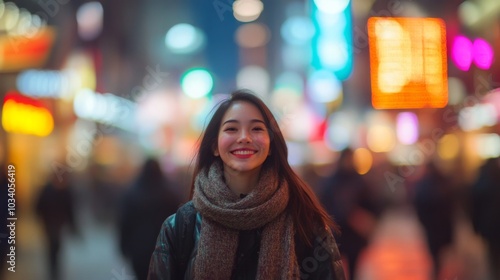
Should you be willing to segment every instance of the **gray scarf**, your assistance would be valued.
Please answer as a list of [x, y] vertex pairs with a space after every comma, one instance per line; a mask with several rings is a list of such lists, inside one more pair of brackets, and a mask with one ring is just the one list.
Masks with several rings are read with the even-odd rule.
[[300, 274], [295, 252], [294, 229], [291, 216], [285, 212], [289, 199], [289, 189], [287, 183], [279, 180], [275, 171], [262, 168], [258, 184], [246, 197], [242, 198], [232, 192], [224, 181], [222, 162], [217, 161], [208, 169], [208, 174], [203, 170], [196, 176], [193, 200], [195, 208], [201, 213], [203, 220], [198, 251], [195, 262], [195, 279], [230, 279], [233, 267], [238, 244], [239, 231], [262, 228], [257, 274], [257, 279], [292, 279]]

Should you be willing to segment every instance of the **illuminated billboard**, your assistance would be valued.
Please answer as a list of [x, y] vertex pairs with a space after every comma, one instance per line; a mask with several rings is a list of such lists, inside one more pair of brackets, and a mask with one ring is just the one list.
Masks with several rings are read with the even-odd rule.
[[445, 25], [443, 20], [435, 18], [407, 18], [373, 17], [368, 20], [368, 36], [370, 56], [370, 68], [372, 95], [372, 104], [374, 108], [379, 109], [437, 108], [445, 107], [448, 101], [446, 39]]
[[42, 27], [33, 35], [12, 35], [4, 34], [0, 35], [0, 72], [15, 72], [30, 68], [37, 68], [41, 67], [46, 63], [55, 40], [56, 33], [54, 29], [50, 27]]

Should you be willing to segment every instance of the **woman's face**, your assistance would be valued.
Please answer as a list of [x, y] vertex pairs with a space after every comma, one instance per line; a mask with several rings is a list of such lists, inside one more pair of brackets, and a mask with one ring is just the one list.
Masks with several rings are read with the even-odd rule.
[[214, 156], [220, 156], [224, 164], [225, 171], [240, 172], [246, 172], [259, 171], [261, 166], [264, 162], [269, 154], [270, 150], [270, 136], [262, 115], [257, 107], [251, 103], [243, 101], [236, 101], [228, 109], [222, 119], [218, 137], [217, 146], [214, 152]]

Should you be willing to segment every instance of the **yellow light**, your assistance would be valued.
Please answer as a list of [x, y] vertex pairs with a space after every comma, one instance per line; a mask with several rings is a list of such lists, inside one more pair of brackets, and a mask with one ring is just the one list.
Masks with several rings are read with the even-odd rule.
[[439, 140], [438, 145], [438, 151], [437, 149], [438, 154], [442, 159], [447, 160], [451, 160], [456, 158], [458, 154], [460, 146], [459, 144], [459, 140], [457, 136], [453, 134], [448, 134], [446, 135], [445, 135]]
[[371, 153], [368, 149], [364, 148], [359, 148], [354, 151], [353, 155], [354, 167], [356, 170], [358, 174], [363, 175], [367, 173], [371, 168], [373, 163], [373, 157]]
[[427, 18], [401, 18], [373, 17], [368, 20], [368, 33], [370, 52], [370, 62], [372, 90], [372, 103], [375, 109], [392, 109], [423, 108], [427, 107], [436, 108], [444, 107], [448, 102], [446, 46], [445, 24], [441, 19]]
[[374, 152], [389, 152], [395, 147], [396, 141], [395, 131], [390, 127], [386, 125], [374, 125], [368, 130], [367, 139], [367, 143], [369, 148]]
[[45, 108], [35, 106], [30, 104], [25, 104], [11, 99], [5, 101], [2, 112], [2, 126], [6, 132], [13, 133], [31, 134], [42, 137], [49, 135], [52, 131], [54, 127], [54, 122], [51, 113]]

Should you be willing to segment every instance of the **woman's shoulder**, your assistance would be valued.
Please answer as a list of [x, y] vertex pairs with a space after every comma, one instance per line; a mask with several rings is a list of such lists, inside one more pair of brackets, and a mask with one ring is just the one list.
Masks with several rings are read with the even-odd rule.
[[188, 227], [195, 224], [197, 211], [194, 206], [192, 201], [188, 201], [180, 206], [176, 211], [176, 212], [171, 215], [165, 219], [163, 223], [162, 230], [174, 230], [182, 233], [182, 228]]
[[296, 240], [296, 250], [297, 258], [301, 275], [306, 275], [310, 277], [309, 279], [345, 279], [344, 276], [342, 262], [340, 253], [334, 237], [331, 230], [326, 227], [318, 227], [314, 234], [310, 239], [310, 245], [298, 238]]
[[176, 212], [177, 216], [188, 216], [196, 213], [197, 212], [192, 200], [189, 201], [180, 206]]
[[189, 201], [178, 208], [176, 212], [164, 220], [157, 242], [158, 245], [168, 245], [176, 251], [181, 251], [185, 247], [191, 247], [192, 239], [195, 229], [201, 221], [201, 218], [191, 201]]
[[331, 242], [335, 243], [334, 238], [332, 232], [333, 231], [326, 226], [318, 223], [315, 226], [308, 234], [308, 240], [306, 241], [301, 238], [299, 234], [296, 234], [295, 240], [297, 244], [298, 245], [305, 248], [310, 249], [314, 249], [315, 245], [322, 244], [326, 242], [331, 243]]

